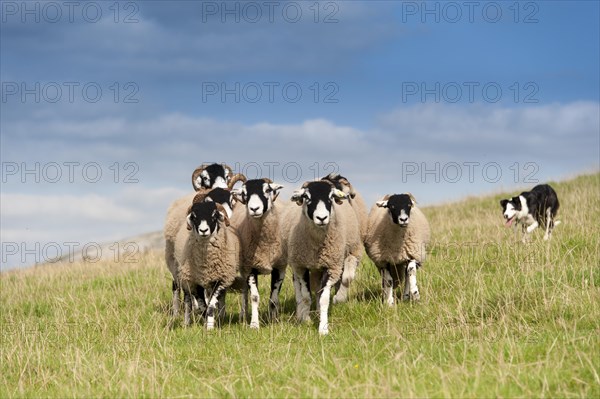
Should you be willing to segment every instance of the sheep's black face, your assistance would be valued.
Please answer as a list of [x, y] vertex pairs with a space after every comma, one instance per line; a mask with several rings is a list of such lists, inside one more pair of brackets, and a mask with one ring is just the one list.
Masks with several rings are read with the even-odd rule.
[[207, 194], [205, 201], [212, 201], [218, 203], [222, 205], [226, 212], [228, 217], [231, 218], [233, 210], [234, 200], [233, 196], [230, 191], [219, 187], [212, 190]]
[[316, 225], [323, 228], [329, 224], [333, 210], [333, 201], [340, 203], [346, 196], [343, 192], [336, 188], [326, 181], [315, 181], [307, 184], [293, 195], [291, 199], [299, 205], [303, 205], [303, 209], [304, 215]]
[[411, 210], [414, 205], [414, 202], [410, 195], [406, 194], [394, 194], [385, 199], [377, 202], [377, 206], [388, 209], [389, 214], [393, 222], [401, 227], [405, 227], [408, 226], [410, 219], [410, 214]]
[[253, 179], [246, 182], [239, 191], [235, 191], [240, 198], [240, 201], [245, 204], [249, 215], [255, 218], [260, 218], [272, 208], [273, 203], [277, 197], [279, 190], [283, 188], [283, 186], [275, 183], [270, 183], [262, 179]]
[[227, 188], [227, 183], [230, 178], [228, 169], [219, 164], [215, 163], [214, 164], [208, 165], [202, 172], [198, 178], [200, 181], [200, 186], [204, 188], [214, 188], [216, 187]]
[[219, 221], [223, 219], [224, 216], [219, 212], [215, 203], [216, 202], [202, 202], [194, 204], [193, 205], [187, 218], [188, 228], [201, 237], [208, 237], [217, 232], [219, 227]]

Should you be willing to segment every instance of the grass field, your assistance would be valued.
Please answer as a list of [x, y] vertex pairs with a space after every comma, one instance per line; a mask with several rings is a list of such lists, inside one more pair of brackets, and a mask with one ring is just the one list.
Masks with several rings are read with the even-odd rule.
[[[330, 336], [319, 337], [315, 325], [296, 325], [293, 313], [295, 305], [290, 272], [283, 287], [283, 320], [275, 325], [264, 322], [258, 332], [238, 323], [239, 295], [228, 295], [229, 322], [216, 331], [206, 332], [200, 324], [186, 330], [169, 322], [170, 277], [160, 253], [147, 253], [132, 263], [99, 262], [55, 265], [1, 274], [1, 335], [0, 397], [111, 397], [116, 396], [175, 397], [600, 397], [600, 173], [558, 183], [552, 183], [560, 198], [559, 224], [550, 243], [542, 241], [543, 232], [539, 228], [528, 246], [503, 225], [498, 195], [423, 209], [431, 224], [433, 240], [428, 261], [418, 272], [421, 303], [401, 303], [391, 309], [382, 305], [379, 275], [367, 259], [362, 263], [348, 303], [330, 307]], [[267, 279], [261, 279], [261, 316], [266, 316]]]

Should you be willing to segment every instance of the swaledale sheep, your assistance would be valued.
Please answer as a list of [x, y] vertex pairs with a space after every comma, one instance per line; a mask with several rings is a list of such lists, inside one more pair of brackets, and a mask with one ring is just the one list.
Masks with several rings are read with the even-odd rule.
[[[337, 173], [331, 173], [320, 180], [328, 181], [334, 184], [335, 187], [345, 193], [348, 198], [347, 201], [348, 205], [344, 204], [341, 206], [351, 206], [355, 212], [359, 225], [361, 237], [361, 241], [364, 242], [366, 235], [368, 220], [367, 208], [363, 198], [354, 188], [350, 182], [344, 177]], [[351, 273], [346, 274], [346, 278], [342, 278], [336, 285], [336, 295], [334, 298], [334, 303], [344, 302], [347, 301], [350, 283], [354, 280], [354, 271], [350, 271]]]
[[284, 186], [274, 183], [269, 178], [247, 180], [240, 189], [234, 190], [234, 194], [245, 207], [236, 209], [231, 224], [237, 229], [240, 240], [242, 256], [241, 274], [245, 281], [242, 290], [242, 303], [241, 320], [245, 319], [247, 313], [248, 291], [250, 289], [251, 309], [251, 315], [250, 328], [259, 328], [258, 309], [260, 300], [258, 290], [258, 275], [271, 275], [271, 291], [269, 307], [269, 314], [272, 320], [277, 319], [279, 314], [279, 293], [284, 279], [287, 266], [287, 239], [282, 225], [288, 206], [276, 201], [279, 192]]
[[[173, 313], [175, 316], [179, 313], [180, 293], [180, 289], [177, 276], [177, 265], [174, 258], [174, 247], [175, 237], [180, 228], [185, 222], [189, 206], [197, 193], [191, 193], [178, 199], [171, 204], [167, 212], [164, 230], [165, 244], [165, 259], [167, 266], [173, 277], [172, 288], [173, 296]], [[200, 176], [207, 175], [210, 170], [210, 181], [218, 185], [222, 182], [227, 182], [226, 188], [230, 191], [235, 184], [239, 181], [245, 181], [245, 177], [240, 174], [232, 175], [231, 168], [226, 165], [213, 164], [206, 167], [201, 167], [196, 169], [193, 174], [192, 181], [196, 180], [194, 176]], [[229, 217], [233, 211], [234, 202], [229, 193], [218, 194], [215, 191], [210, 198], [214, 201], [220, 203], [226, 208]], [[201, 185], [199, 189], [194, 185], [195, 189], [200, 190], [200, 193], [207, 193], [212, 190]], [[199, 306], [203, 309], [203, 295], [201, 294], [199, 300]], [[201, 179], [199, 181], [206, 181]]]
[[328, 334], [328, 311], [331, 288], [340, 280], [353, 274], [363, 254], [363, 247], [360, 236], [360, 230], [356, 215], [351, 207], [341, 205], [347, 196], [328, 181], [305, 182], [301, 189], [293, 194], [292, 199], [302, 208], [289, 217], [290, 229], [288, 247], [288, 263], [293, 268], [297, 308], [296, 315], [300, 321], [308, 321], [311, 304], [310, 282], [320, 281], [320, 287], [314, 289], [317, 299], [317, 310], [319, 314], [319, 333], [323, 335]]
[[395, 194], [386, 196], [375, 204], [370, 211], [367, 235], [365, 242], [365, 247], [368, 255], [379, 269], [382, 277], [383, 299], [390, 306], [394, 304], [394, 289], [398, 287], [403, 275], [405, 278], [404, 299], [419, 300], [420, 296], [417, 285], [416, 274], [417, 268], [421, 266], [425, 260], [426, 254], [426, 247], [430, 237], [430, 227], [425, 215], [415, 206], [416, 202], [412, 194]]
[[[208, 330], [213, 329], [215, 321], [215, 312], [219, 304], [224, 302], [225, 291], [234, 281], [239, 272], [241, 256], [239, 239], [233, 227], [231, 227], [225, 209], [218, 203], [207, 201], [193, 204], [187, 217], [187, 223], [181, 226], [176, 236], [175, 245], [175, 259], [178, 266], [178, 277], [184, 293], [184, 325], [189, 326], [191, 322], [192, 296], [196, 291], [198, 286], [204, 289], [206, 305], [206, 326]], [[220, 310], [219, 317], [224, 316]]]

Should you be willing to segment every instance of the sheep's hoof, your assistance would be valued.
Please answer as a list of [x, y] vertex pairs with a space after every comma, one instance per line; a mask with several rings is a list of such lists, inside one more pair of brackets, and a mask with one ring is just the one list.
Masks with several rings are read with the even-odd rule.
[[347, 295], [342, 295], [336, 294], [333, 298], [333, 303], [335, 304], [339, 303], [343, 303], [347, 302], [348, 298]]
[[324, 336], [329, 334], [328, 327], [327, 325], [323, 326], [320, 326], [319, 329], [319, 335]]
[[419, 291], [415, 291], [410, 295], [410, 299], [413, 301], [418, 301], [420, 300], [420, 296]]
[[259, 329], [259, 323], [257, 322], [251, 322], [250, 324], [250, 328], [253, 329]]

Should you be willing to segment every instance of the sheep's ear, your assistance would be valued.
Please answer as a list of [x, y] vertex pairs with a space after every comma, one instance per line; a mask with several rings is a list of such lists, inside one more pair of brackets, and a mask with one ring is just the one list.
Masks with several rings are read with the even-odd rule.
[[279, 194], [279, 190], [280, 190], [285, 186], [275, 183], [271, 183], [268, 185], [271, 190], [272, 190], [273, 194], [273, 202], [276, 200]]
[[192, 220], [191, 222], [192, 214], [195, 218], [195, 213], [194, 215], [191, 211], [191, 206], [188, 210], [188, 215], [186, 219], [187, 225], [187, 230], [192, 230], [193, 226]]
[[300, 206], [302, 205], [304, 201], [304, 197], [303, 196], [305, 191], [304, 188], [303, 189], [297, 190], [294, 192], [291, 198], [291, 201], [296, 202], [297, 205]]
[[342, 191], [338, 189], [334, 188], [332, 191], [332, 195], [335, 201], [338, 205], [341, 205], [343, 202], [343, 200], [348, 198], [348, 196]]
[[219, 215], [219, 220], [220, 222], [225, 224], [225, 226], [230, 226], [230, 222], [225, 209], [221, 204], [217, 203], [215, 204]]
[[509, 201], [508, 199], [504, 199], [500, 201], [500, 204], [503, 209], [504, 209]]
[[239, 188], [231, 190], [231, 193], [234, 199], [245, 205], [246, 203], [243, 198], [243, 189], [245, 186], [245, 185], [241, 187], [243, 188]]
[[407, 194], [411, 200], [413, 205], [416, 205], [417, 202], [415, 198], [411, 193], [407, 193]]
[[386, 198], [385, 200], [381, 200], [376, 202], [376, 205], [381, 208], [387, 208], [388, 202], [388, 201]]

